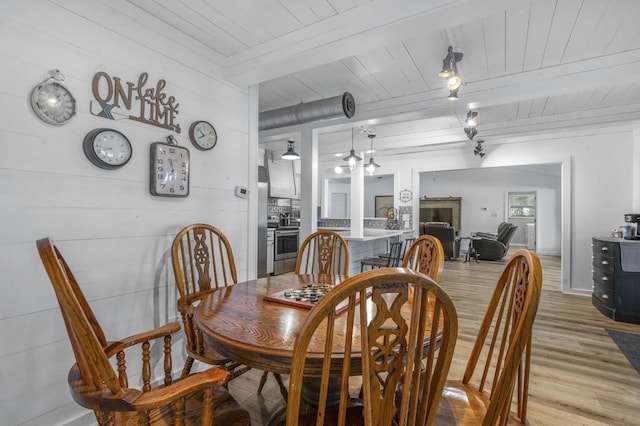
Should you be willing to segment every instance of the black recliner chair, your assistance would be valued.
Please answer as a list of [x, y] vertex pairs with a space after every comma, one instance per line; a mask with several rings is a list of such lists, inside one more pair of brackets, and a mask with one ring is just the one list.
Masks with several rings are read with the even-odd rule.
[[476, 233], [475, 237], [479, 239], [473, 239], [473, 246], [477, 254], [478, 259], [483, 260], [501, 260], [508, 252], [510, 242], [519, 226], [517, 226], [507, 222], [503, 222], [498, 227], [498, 233], [494, 235], [485, 233]]
[[459, 257], [461, 241], [457, 234], [456, 228], [452, 227], [446, 222], [420, 222], [420, 235], [425, 235], [423, 234], [431, 235], [439, 239], [443, 247], [446, 260], [447, 259], [455, 259]]

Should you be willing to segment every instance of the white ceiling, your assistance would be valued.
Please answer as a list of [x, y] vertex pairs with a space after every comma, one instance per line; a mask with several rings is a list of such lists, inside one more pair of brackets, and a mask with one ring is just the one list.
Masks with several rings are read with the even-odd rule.
[[[352, 127], [364, 125], [376, 132], [376, 158], [409, 150], [420, 151], [448, 144], [470, 143], [463, 131], [465, 116], [470, 107], [479, 112], [479, 132], [475, 139], [485, 139], [485, 147], [544, 133], [577, 128], [587, 132], [608, 126], [638, 126], [640, 111], [640, 0], [466, 0], [114, 0], [104, 3], [157, 32], [168, 33], [188, 50], [201, 52], [210, 62], [212, 72], [241, 87], [259, 83], [261, 112], [349, 93], [356, 99], [357, 111], [353, 119], [335, 119], [320, 124], [328, 126], [321, 135], [320, 159], [350, 149]], [[459, 91], [460, 101], [448, 101], [445, 81], [437, 76], [449, 44], [465, 55], [457, 67], [465, 83]], [[268, 149], [284, 150], [288, 128], [261, 132], [261, 140]]]

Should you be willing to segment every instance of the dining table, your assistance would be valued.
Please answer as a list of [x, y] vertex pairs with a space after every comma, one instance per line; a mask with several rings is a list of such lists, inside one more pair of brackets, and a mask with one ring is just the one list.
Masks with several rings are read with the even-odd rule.
[[[197, 306], [195, 314], [196, 323], [202, 332], [203, 338], [207, 344], [222, 355], [252, 368], [289, 375], [293, 357], [293, 348], [297, 333], [310, 310], [311, 305], [297, 306], [295, 302], [281, 297], [280, 302], [267, 299], [286, 290], [314, 286], [336, 286], [347, 278], [339, 275], [283, 274], [242, 282], [213, 291]], [[317, 357], [318, 363], [308, 362], [304, 372], [307, 377], [321, 377], [322, 341], [310, 346], [318, 348]], [[352, 369], [355, 368], [354, 375], [360, 374], [360, 363], [352, 359]], [[336, 365], [337, 372], [341, 365]]]
[[[284, 291], [311, 286], [337, 286], [348, 277], [337, 275], [283, 274], [237, 283], [211, 292], [196, 308], [195, 319], [205, 342], [222, 355], [252, 368], [289, 375], [292, 365], [294, 341], [313, 304], [308, 303], [304, 306], [299, 306], [288, 298], [281, 297]], [[322, 364], [324, 357], [324, 346], [323, 333], [317, 333], [318, 338], [313, 337], [310, 343], [304, 369], [303, 400], [311, 405], [317, 404], [318, 378], [322, 376]], [[328, 404], [339, 401], [340, 375], [344, 360], [341, 348], [345, 342], [339, 334], [334, 334], [333, 342], [334, 346], [330, 373], [331, 379]], [[355, 376], [362, 375], [362, 360], [360, 354], [360, 344], [359, 327], [355, 326], [352, 343], [353, 349], [350, 359], [350, 375]], [[338, 314], [336, 322], [347, 321], [347, 315]], [[425, 350], [429, 343], [425, 339]]]

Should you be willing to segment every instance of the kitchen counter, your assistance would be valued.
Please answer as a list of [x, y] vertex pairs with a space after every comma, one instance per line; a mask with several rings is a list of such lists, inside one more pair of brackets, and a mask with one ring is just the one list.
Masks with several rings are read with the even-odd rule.
[[386, 239], [392, 237], [400, 237], [403, 235], [403, 231], [393, 230], [377, 230], [365, 229], [363, 237], [357, 236], [351, 236], [350, 231], [335, 231], [338, 233], [347, 241], [360, 241], [364, 242], [369, 241], [382, 239]]
[[388, 251], [388, 241], [402, 241], [406, 233], [412, 230], [393, 230], [370, 228], [365, 228], [363, 237], [351, 236], [349, 227], [318, 227], [318, 230], [330, 230], [336, 232], [342, 236], [348, 244], [350, 253], [350, 258], [349, 275], [353, 275], [359, 273], [361, 268], [360, 261], [365, 258], [376, 257], [380, 254]]
[[403, 235], [404, 231], [402, 230], [394, 230], [380, 229], [364, 228], [364, 234], [362, 237], [358, 236], [350, 236], [350, 228], [346, 227], [318, 227], [318, 230], [330, 230], [335, 232], [339, 234], [347, 241], [368, 241], [382, 239], [392, 237], [399, 237]]

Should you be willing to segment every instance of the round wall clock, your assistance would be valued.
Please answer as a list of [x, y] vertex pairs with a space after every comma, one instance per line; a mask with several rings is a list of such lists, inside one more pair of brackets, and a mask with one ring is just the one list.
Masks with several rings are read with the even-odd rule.
[[89, 161], [98, 167], [109, 170], [115, 169], [123, 166], [129, 161], [132, 155], [132, 147], [130, 142], [127, 137], [118, 131], [106, 128], [100, 128], [90, 131], [85, 137], [83, 143], [83, 150]]
[[169, 135], [167, 143], [161, 142], [155, 142], [150, 145], [150, 194], [158, 196], [185, 197], [189, 195], [189, 178], [190, 166], [189, 150], [183, 147], [179, 147], [173, 137]]
[[64, 85], [64, 77], [59, 70], [54, 70], [50, 73], [50, 77], [38, 85], [32, 90], [30, 102], [34, 111], [39, 118], [46, 123], [57, 126], [65, 124], [76, 114], [76, 100], [70, 92]]
[[217, 144], [217, 134], [215, 128], [209, 123], [205, 121], [196, 121], [191, 124], [189, 131], [189, 136], [191, 141], [196, 148], [200, 150], [210, 150]]

